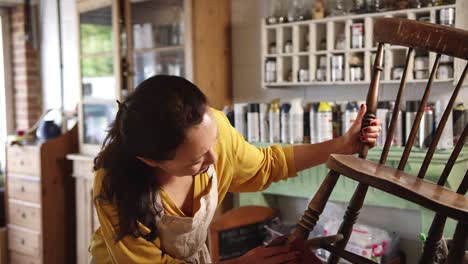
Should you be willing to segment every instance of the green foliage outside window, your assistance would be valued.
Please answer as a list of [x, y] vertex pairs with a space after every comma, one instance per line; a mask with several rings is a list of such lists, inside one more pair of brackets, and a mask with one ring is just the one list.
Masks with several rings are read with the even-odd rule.
[[81, 53], [84, 55], [81, 61], [82, 73], [82, 77], [96, 77], [113, 75], [112, 42], [112, 25], [82, 24], [80, 26], [81, 46]]

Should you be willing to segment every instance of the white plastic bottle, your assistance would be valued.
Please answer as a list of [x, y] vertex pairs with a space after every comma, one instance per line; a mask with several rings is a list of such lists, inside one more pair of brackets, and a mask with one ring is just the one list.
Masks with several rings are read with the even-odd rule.
[[310, 143], [317, 143], [317, 131], [316, 126], [317, 128], [316, 119], [316, 112], [317, 104], [315, 103], [311, 103], [309, 115], [309, 122], [310, 130], [309, 128], [310, 134]]
[[321, 102], [319, 105], [316, 116], [318, 117], [316, 119], [317, 143], [333, 139], [333, 127], [332, 118], [333, 120], [332, 112], [332, 108], [328, 102]]
[[246, 112], [247, 104], [245, 103], [236, 103], [238, 104], [234, 104], [234, 121], [236, 130], [246, 139], [247, 139], [247, 131], [246, 116]]
[[265, 143], [267, 143], [269, 139], [268, 119], [268, 104], [264, 103], [261, 103], [259, 109], [260, 107], [260, 142]]
[[[453, 148], [453, 140], [454, 142], [453, 133], [453, 124], [452, 111], [450, 111], [450, 113], [445, 125], [444, 129], [442, 133], [436, 148], [439, 149], [448, 149]], [[448, 101], [444, 100], [438, 100], [435, 104], [435, 110], [436, 126], [438, 127], [443, 115], [444, 111], [447, 107]]]
[[291, 104], [289, 103], [283, 103], [281, 106], [281, 142], [286, 144], [290, 142], [290, 129], [289, 127], [290, 123], [289, 119], [290, 119], [289, 111], [290, 113]]
[[281, 136], [280, 115], [280, 103], [279, 99], [276, 99], [271, 102], [269, 110], [269, 119], [269, 142], [272, 143], [280, 143], [281, 141]]
[[302, 144], [304, 140], [304, 111], [300, 97], [291, 101], [290, 118], [290, 126], [289, 124], [290, 132], [290, 138], [289, 143], [292, 144]]
[[260, 127], [259, 118], [259, 104], [257, 103], [252, 103], [248, 105], [247, 122], [247, 131], [248, 137], [247, 137], [249, 142], [259, 142], [260, 140], [260, 132], [259, 125]]

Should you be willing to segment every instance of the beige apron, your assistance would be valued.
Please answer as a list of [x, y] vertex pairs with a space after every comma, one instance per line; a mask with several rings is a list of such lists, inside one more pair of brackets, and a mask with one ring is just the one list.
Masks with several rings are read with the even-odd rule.
[[165, 215], [159, 194], [157, 195], [156, 204], [156, 209], [160, 212], [156, 219], [156, 223], [161, 243], [161, 250], [171, 255], [172, 257], [192, 263], [201, 263], [199, 264], [211, 263], [211, 257], [205, 242], [206, 242], [209, 227], [215, 212], [218, 202], [218, 197], [217, 176], [214, 167], [210, 166], [207, 172], [210, 179], [211, 184], [209, 193], [203, 196], [200, 201], [200, 207], [193, 217], [184, 217]]

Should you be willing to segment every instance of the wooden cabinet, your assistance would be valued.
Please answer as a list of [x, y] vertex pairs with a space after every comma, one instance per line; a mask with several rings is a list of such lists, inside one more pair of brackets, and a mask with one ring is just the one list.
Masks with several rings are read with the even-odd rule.
[[[81, 83], [79, 109], [79, 153], [67, 157], [73, 161], [73, 175], [76, 183], [77, 263], [88, 263], [90, 259], [88, 249], [92, 233], [100, 226], [92, 202], [93, 170], [93, 160], [99, 151], [109, 125], [114, 120], [117, 108], [116, 100], [123, 100], [135, 87], [141, 81], [155, 74], [166, 74], [182, 76], [195, 83], [207, 96], [211, 105], [218, 109], [231, 104], [230, 33], [230, 0], [79, 0], [77, 4], [79, 21], [80, 43]], [[15, 189], [21, 192], [21, 182], [15, 181]]]
[[230, 2], [226, 0], [127, 0], [123, 1], [111, 0], [82, 0], [77, 2], [80, 38], [80, 74], [81, 82], [79, 110], [80, 121], [80, 153], [91, 155], [95, 155], [104, 139], [107, 126], [112, 122], [117, 110], [116, 100], [122, 100], [143, 80], [156, 74], [165, 74], [182, 76], [198, 85], [208, 97], [211, 105], [218, 109], [231, 103], [230, 52], [230, 33], [229, 29], [230, 15]]
[[77, 126], [64, 135], [37, 145], [20, 146], [16, 145], [7, 147], [6, 197], [5, 202], [7, 210], [7, 237], [10, 263], [75, 263], [75, 230], [69, 227], [74, 225], [75, 217], [73, 181], [71, 176], [72, 168], [72, 163], [66, 159], [66, 154], [76, 152], [78, 148]]

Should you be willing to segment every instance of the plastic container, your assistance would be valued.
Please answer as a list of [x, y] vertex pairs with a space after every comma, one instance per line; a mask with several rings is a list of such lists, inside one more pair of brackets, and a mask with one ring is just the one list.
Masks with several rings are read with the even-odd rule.
[[304, 140], [304, 110], [302, 106], [302, 99], [298, 98], [291, 101], [290, 118], [290, 126], [289, 124], [290, 132], [290, 138], [289, 143], [292, 144], [302, 144]]

